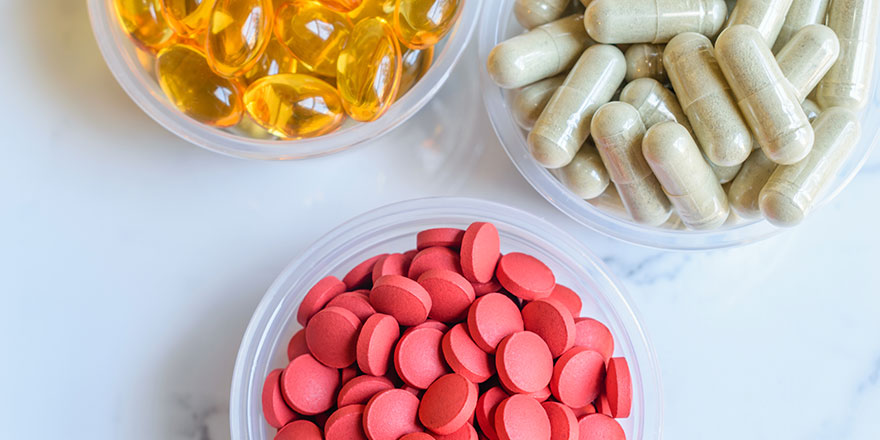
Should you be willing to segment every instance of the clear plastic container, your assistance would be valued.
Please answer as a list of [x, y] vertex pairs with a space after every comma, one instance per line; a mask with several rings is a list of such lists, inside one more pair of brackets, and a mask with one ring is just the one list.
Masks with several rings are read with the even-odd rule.
[[337, 131], [315, 138], [287, 141], [273, 138], [261, 139], [248, 136], [242, 132], [220, 129], [197, 122], [177, 110], [168, 100], [156, 81], [152, 71], [152, 64], [142, 51], [136, 48], [117, 20], [113, 0], [87, 0], [92, 27], [99, 47], [111, 71], [127, 94], [152, 118], [165, 128], [191, 143], [222, 154], [251, 159], [278, 160], [303, 159], [335, 153], [382, 136], [409, 119], [437, 93], [466, 48], [476, 27], [482, 2], [478, 0], [463, 1], [460, 18], [446, 38], [437, 45], [433, 65], [415, 86], [390, 107], [385, 115], [370, 123], [357, 123], [349, 120]]
[[[666, 229], [636, 224], [630, 220], [598, 208], [574, 195], [546, 169], [536, 162], [529, 153], [526, 141], [527, 133], [516, 124], [507, 100], [507, 92], [494, 84], [488, 75], [485, 62], [491, 50], [499, 43], [524, 31], [513, 15], [514, 0], [498, 0], [486, 4], [483, 11], [478, 36], [478, 51], [483, 63], [481, 67], [481, 80], [484, 102], [495, 130], [503, 147], [517, 168], [530, 184], [553, 205], [578, 222], [601, 233], [632, 243], [656, 248], [680, 250], [701, 250], [737, 246], [761, 240], [782, 231], [765, 220], [752, 221], [734, 224], [710, 231], [695, 231], [680, 229]], [[880, 139], [880, 94], [877, 77], [880, 73], [880, 67], [875, 67], [870, 102], [860, 115], [862, 136], [836, 177], [818, 203], [816, 209], [831, 200], [855, 177]], [[877, 43], [876, 63], [880, 63], [880, 42]]]
[[257, 308], [245, 333], [236, 361], [231, 389], [230, 420], [232, 440], [265, 440], [273, 438], [274, 430], [262, 419], [261, 392], [264, 379], [270, 370], [287, 366], [286, 345], [293, 333], [301, 328], [296, 321], [296, 311], [306, 291], [317, 281], [329, 274], [341, 277], [352, 267], [369, 256], [385, 252], [408, 250], [415, 247], [415, 234], [422, 229], [441, 226], [464, 227], [476, 220], [493, 222], [500, 232], [502, 252], [522, 251], [540, 258], [554, 270], [558, 280], [581, 294], [584, 304], [583, 315], [599, 319], [609, 327], [615, 337], [615, 356], [624, 356], [628, 359], [633, 379], [633, 411], [630, 418], [620, 419], [629, 440], [660, 439], [662, 423], [662, 401], [659, 368], [649, 340], [625, 293], [601, 261], [573, 237], [543, 220], [520, 210], [487, 201], [463, 198], [426, 198], [392, 204], [358, 216], [334, 229], [316, 242], [285, 269], [272, 285]]

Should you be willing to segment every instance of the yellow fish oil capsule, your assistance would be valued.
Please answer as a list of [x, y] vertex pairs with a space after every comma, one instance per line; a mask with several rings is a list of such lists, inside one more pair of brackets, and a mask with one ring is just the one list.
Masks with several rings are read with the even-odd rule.
[[662, 187], [664, 192], [685, 225], [692, 229], [714, 229], [724, 224], [729, 214], [729, 206], [726, 195], [713, 172], [704, 159], [698, 147], [685, 127], [673, 121], [669, 121], [655, 125], [646, 131], [642, 143], [642, 151], [648, 164]]
[[370, 18], [362, 21], [355, 26], [346, 45], [339, 55], [337, 66], [337, 86], [346, 112], [355, 120], [365, 122], [375, 120], [385, 113], [397, 95], [400, 83], [402, 69], [401, 50], [392, 28], [386, 21], [380, 18]]
[[558, 19], [566, 12], [570, 4], [570, 0], [516, 0], [513, 7], [515, 17], [521, 26], [527, 29], [531, 29], [537, 26], [545, 24]]
[[820, 24], [813, 24], [805, 27], [796, 33], [790, 40], [779, 52], [776, 57], [777, 62], [783, 75], [795, 89], [798, 102], [803, 101], [829, 70], [838, 58], [840, 49], [838, 38], [830, 28]]
[[222, 75], [230, 77], [239, 75], [252, 68], [262, 55], [270, 41], [273, 21], [273, 7], [272, 0], [216, 0], [211, 13], [208, 32], [205, 41], [205, 50], [211, 67]]
[[652, 0], [593, 0], [587, 8], [584, 15], [584, 24], [588, 34], [597, 42], [609, 44], [644, 43], [665, 43], [678, 34], [686, 32], [696, 32], [714, 38], [723, 24], [728, 10], [724, 0], [680, 0], [674, 1]]
[[499, 43], [490, 53], [487, 62], [487, 69], [491, 78], [499, 87], [506, 88], [522, 87], [569, 70], [592, 42], [583, 27], [583, 15], [572, 15], [535, 28], [530, 31]]
[[250, 84], [263, 77], [285, 73], [296, 73], [297, 69], [297, 61], [282, 44], [273, 38], [270, 42], [263, 54], [254, 66], [241, 77], [242, 81], [246, 84]]
[[787, 13], [792, 3], [792, 0], [737, 0], [736, 5], [730, 15], [727, 26], [729, 28], [736, 25], [748, 25], [757, 29], [764, 40], [769, 47], [773, 47], [782, 27]]
[[663, 55], [663, 47], [658, 45], [639, 43], [641, 44], [634, 44], [625, 50], [625, 56], [627, 64], [626, 81], [630, 82], [636, 79], [643, 78], [651, 78], [663, 83], [667, 82], [668, 78], [664, 68], [662, 59]]
[[879, 25], [877, 21], [880, 16], [880, 0], [835, 0], [829, 5], [827, 24], [837, 35], [840, 41], [840, 55], [836, 63], [820, 82], [817, 91], [817, 103], [823, 108], [842, 106], [855, 110], [860, 110], [867, 104], [874, 70], [875, 56]]
[[180, 35], [188, 38], [192, 38], [203, 32], [207, 29], [214, 1], [215, 0], [159, 0], [162, 4], [162, 10], [170, 26]]
[[590, 122], [595, 111], [602, 105], [610, 101], [624, 79], [625, 73], [625, 60], [620, 50], [610, 45], [595, 45], [586, 50], [569, 73], [564, 82], [554, 93], [528, 135], [527, 141], [531, 154], [543, 166], [549, 168], [559, 168], [569, 163], [590, 134]]
[[756, 28], [748, 25], [735, 25], [722, 32], [716, 43], [716, 54], [718, 62], [758, 143], [769, 158], [780, 164], [790, 164], [800, 161], [808, 154], [813, 145], [814, 135], [793, 86], [785, 77], [766, 43]]
[[309, 75], [285, 73], [262, 78], [253, 83], [244, 94], [244, 102], [249, 115], [261, 126], [278, 137], [293, 139], [319, 136], [334, 130], [342, 124], [344, 115], [342, 103], [335, 89], [324, 81]]
[[286, 4], [276, 13], [275, 36], [281, 42], [292, 52], [301, 65], [310, 71], [325, 77], [335, 77], [337, 60], [340, 52], [347, 41], [353, 27], [352, 22], [347, 15], [327, 8], [314, 0], [295, 0]]
[[561, 74], [556, 76], [542, 80], [524, 87], [510, 91], [509, 101], [512, 113], [518, 125], [525, 130], [531, 130], [534, 124], [546, 106], [555, 91], [561, 86], [565, 79], [566, 74]]
[[393, 22], [393, 16], [396, 0], [363, 0], [358, 7], [348, 13], [349, 17], [355, 25], [356, 24], [363, 19], [376, 17], [384, 19], [390, 23]]
[[426, 74], [433, 62], [434, 48], [430, 47], [425, 49], [409, 49], [403, 50], [401, 58], [402, 70], [400, 84], [397, 96], [401, 97], [408, 91]]
[[722, 166], [735, 166], [743, 163], [752, 151], [752, 136], [739, 110], [715, 57], [711, 42], [705, 36], [695, 33], [684, 33], [672, 39], [664, 49], [664, 65], [677, 97], [705, 154], [712, 163]]
[[760, 191], [767, 182], [778, 165], [767, 157], [760, 148], [753, 151], [742, 167], [739, 173], [733, 181], [728, 191], [728, 198], [730, 205], [739, 216], [746, 219], [753, 219], [761, 217], [759, 202]]
[[632, 218], [637, 223], [655, 226], [661, 225], [669, 218], [672, 211], [669, 201], [663, 192], [660, 184], [652, 172], [642, 152], [642, 144], [645, 128], [638, 111], [630, 105], [622, 102], [613, 102], [602, 105], [591, 120], [591, 130], [594, 141], [611, 180], [615, 185], [625, 207]]
[[854, 144], [858, 141], [860, 130], [858, 119], [853, 112], [843, 107], [827, 108], [814, 122], [816, 141], [814, 148], [805, 159], [795, 164], [780, 166], [775, 170], [761, 191], [759, 201], [761, 211], [768, 220], [775, 225], [785, 227], [799, 224], [809, 212], [817, 198], [833, 179], [849, 154]]
[[240, 93], [234, 82], [218, 75], [211, 69], [203, 53], [192, 47], [178, 44], [166, 48], [159, 52], [156, 59], [156, 70], [159, 84], [168, 98], [180, 111], [199, 122], [220, 127], [228, 127], [237, 124], [241, 118], [243, 111]]
[[569, 164], [554, 171], [558, 178], [569, 190], [579, 197], [586, 200], [598, 197], [605, 191], [609, 184], [609, 176], [595, 146], [588, 140], [581, 148]]
[[401, 43], [410, 48], [417, 49], [423, 49], [436, 44], [451, 30], [461, 10], [461, 0], [397, 0], [393, 17], [394, 28]]
[[161, 11], [161, 6], [157, 0], [114, 0], [115, 7], [118, 18], [124, 30], [133, 38], [136, 43], [146, 50], [153, 51], [159, 50], [172, 44], [174, 40], [174, 33]]
[[344, 13], [352, 11], [359, 7], [362, 2], [361, 0], [317, 0], [321, 3], [328, 8]]
[[813, 24], [824, 24], [829, 0], [793, 0], [784, 21], [773, 47], [773, 52], [778, 54], [781, 49], [793, 36], [797, 32], [806, 26]]

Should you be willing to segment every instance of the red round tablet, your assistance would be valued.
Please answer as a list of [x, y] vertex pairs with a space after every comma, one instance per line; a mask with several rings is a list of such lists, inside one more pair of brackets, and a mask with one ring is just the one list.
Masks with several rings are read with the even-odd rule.
[[441, 346], [446, 363], [457, 373], [474, 383], [481, 383], [491, 378], [496, 373], [494, 362], [486, 352], [479, 348], [469, 335], [465, 323], [460, 323], [455, 326], [444, 335]]
[[435, 228], [433, 229], [423, 230], [418, 233], [416, 238], [417, 242], [417, 249], [422, 250], [431, 247], [445, 247], [458, 249], [461, 245], [465, 231], [455, 228]]
[[296, 413], [288, 407], [282, 396], [280, 386], [280, 379], [283, 369], [277, 369], [270, 372], [265, 381], [262, 392], [262, 407], [264, 416], [268, 424], [274, 428], [278, 429], [297, 418]]
[[442, 357], [441, 342], [444, 333], [434, 328], [422, 328], [409, 331], [402, 336], [395, 349], [394, 356], [395, 369], [399, 377], [407, 384], [416, 388], [425, 389], [438, 378], [447, 373], [448, 369]]
[[391, 363], [393, 349], [400, 335], [398, 322], [391, 316], [383, 314], [375, 314], [366, 319], [359, 333], [356, 344], [356, 358], [358, 367], [366, 374], [376, 376], [382, 376], [386, 374]]
[[559, 357], [573, 346], [576, 332], [574, 319], [565, 304], [549, 298], [529, 302], [522, 310], [522, 314], [525, 330], [536, 333], [545, 340], [554, 358]]
[[578, 421], [572, 409], [565, 405], [557, 402], [544, 402], [542, 406], [547, 414], [551, 425], [551, 440], [579, 440], [579, 428]]
[[608, 406], [612, 417], [617, 418], [625, 418], [629, 417], [631, 411], [632, 397], [632, 383], [628, 364], [625, 358], [617, 357], [609, 360], [605, 382], [605, 389], [604, 394], [607, 398]]
[[288, 360], [292, 360], [302, 354], [310, 353], [309, 352], [307, 344], [305, 337], [305, 329], [299, 329], [291, 338], [288, 344], [287, 349]]
[[459, 374], [452, 373], [440, 377], [429, 386], [422, 397], [419, 409], [419, 419], [424, 426], [433, 433], [444, 435], [452, 434], [462, 428], [473, 414], [475, 409], [478, 396], [477, 386]]
[[458, 253], [448, 248], [435, 246], [420, 251], [413, 257], [408, 270], [408, 277], [415, 280], [424, 272], [431, 269], [445, 269], [460, 273], [461, 272], [460, 257]]
[[436, 440], [432, 435], [422, 432], [416, 432], [414, 433], [407, 434], [400, 438], [400, 440]]
[[305, 420], [297, 420], [286, 425], [278, 431], [273, 440], [323, 440], [323, 436], [319, 428], [313, 422]]
[[578, 423], [579, 427], [579, 439], [610, 440], [626, 440], [626, 436], [624, 430], [616, 420], [603, 414], [591, 414], [580, 419]]
[[479, 438], [478, 434], [476, 430], [471, 423], [467, 423], [456, 431], [452, 433], [445, 435], [435, 435], [433, 439], [440, 440], [478, 440]]
[[511, 334], [522, 331], [524, 327], [521, 313], [516, 304], [503, 294], [497, 293], [489, 293], [475, 300], [469, 309], [467, 320], [469, 334], [479, 347], [490, 354], [495, 353], [497, 346], [503, 338]]
[[425, 328], [433, 328], [441, 331], [445, 333], [450, 328], [445, 324], [439, 321], [431, 319], [429, 319], [424, 322], [406, 330], [408, 332], [416, 329]]
[[310, 351], [315, 358], [329, 367], [338, 368], [344, 368], [354, 364], [356, 357], [356, 344], [361, 323], [355, 314], [348, 310], [340, 307], [328, 307], [316, 313], [310, 320], [306, 328], [306, 340]]
[[532, 256], [523, 253], [513, 252], [502, 256], [498, 262], [496, 270], [496, 278], [506, 290], [520, 298], [530, 301], [546, 297], [551, 294], [555, 286], [555, 277], [553, 273], [543, 262]]
[[387, 378], [380, 376], [362, 375], [353, 378], [343, 385], [339, 392], [337, 399], [337, 406], [341, 408], [348, 405], [359, 404], [366, 404], [372, 396], [379, 392], [394, 388], [393, 383]]
[[612, 417], [612, 413], [609, 407], [608, 400], [604, 393], [598, 397], [594, 403], [596, 413], [602, 414], [607, 416]]
[[366, 319], [370, 316], [376, 313], [369, 301], [369, 297], [365, 294], [358, 291], [356, 292], [346, 292], [337, 296], [327, 303], [326, 307], [339, 307], [347, 309], [353, 313], [362, 321]]
[[575, 347], [565, 353], [557, 360], [550, 385], [554, 397], [561, 402], [571, 407], [583, 407], [595, 400], [601, 391], [603, 382], [605, 378], [605, 361], [599, 353], [582, 347]]
[[369, 258], [359, 264], [353, 268], [346, 274], [342, 280], [348, 290], [352, 290], [369, 286], [372, 280], [373, 267], [378, 260], [386, 256], [388, 254], [381, 254]]
[[539, 390], [531, 393], [524, 394], [531, 397], [540, 402], [546, 401], [552, 395], [549, 385]]
[[614, 343], [612, 335], [608, 328], [600, 322], [591, 318], [575, 318], [575, 325], [576, 332], [574, 345], [591, 349], [600, 353], [607, 362], [613, 354], [614, 350]]
[[327, 276], [318, 282], [308, 291], [300, 304], [297, 314], [297, 320], [301, 325], [305, 326], [310, 318], [321, 309], [334, 297], [342, 293], [346, 290], [345, 284], [333, 276]]
[[373, 284], [382, 276], [387, 275], [397, 275], [406, 276], [408, 271], [409, 265], [411, 261], [411, 257], [398, 253], [392, 253], [394, 254], [389, 254], [377, 260], [373, 268], [372, 277]]
[[475, 222], [469, 226], [463, 236], [461, 246], [461, 264], [463, 276], [473, 282], [486, 283], [492, 280], [500, 255], [500, 239], [497, 229], [493, 224], [484, 222]]
[[327, 366], [317, 361], [311, 354], [304, 354], [291, 361], [282, 374], [281, 379], [281, 389], [284, 399], [291, 408], [300, 414], [313, 415], [326, 411], [334, 405], [336, 394], [340, 384], [340, 375], [338, 370]]
[[472, 283], [476, 296], [479, 297], [489, 293], [498, 292], [502, 289], [501, 284], [497, 281], [498, 280], [494, 278], [486, 283]]
[[362, 423], [365, 405], [359, 404], [355, 404], [341, 407], [334, 412], [327, 420], [324, 426], [324, 440], [367, 440]]
[[341, 379], [340, 383], [343, 385], [345, 384], [360, 374], [359, 370], [354, 366], [350, 366], [345, 368], [340, 369], [340, 373]]
[[596, 413], [597, 411], [595, 406], [591, 403], [583, 407], [575, 408], [571, 408], [573, 411], [577, 419], [579, 419], [587, 415]]
[[491, 440], [497, 440], [498, 436], [495, 429], [494, 423], [496, 410], [499, 403], [510, 396], [500, 387], [493, 387], [484, 392], [479, 398], [476, 406], [475, 414], [478, 425], [483, 433], [487, 437]]
[[412, 326], [425, 322], [432, 306], [431, 298], [427, 291], [414, 280], [398, 275], [386, 275], [377, 280], [370, 293], [370, 302], [378, 312], [393, 316], [400, 325]]
[[407, 391], [399, 389], [394, 389], [381, 392], [372, 397], [366, 406], [363, 417], [363, 426], [368, 438], [372, 440], [397, 440], [404, 435], [411, 433], [424, 431], [418, 421], [418, 415], [419, 399]]
[[[495, 420], [496, 431], [500, 440], [550, 440], [551, 430], [550, 422], [547, 414], [539, 402], [530, 397], [522, 395], [513, 395], [500, 403], [496, 411]], [[589, 437], [582, 437], [589, 440]]]
[[548, 385], [553, 375], [553, 359], [549, 349], [543, 339], [535, 333], [523, 331], [511, 335], [502, 340], [498, 347], [496, 358], [496, 367], [500, 381], [507, 390], [516, 393], [532, 393], [540, 390]]
[[582, 300], [578, 294], [569, 288], [557, 283], [550, 295], [549, 298], [558, 301], [566, 306], [574, 317], [579, 317], [582, 307]]
[[475, 299], [475, 295], [472, 285], [459, 273], [444, 269], [432, 269], [424, 272], [418, 279], [418, 283], [431, 295], [432, 307], [429, 313], [430, 318], [443, 322], [457, 322], [465, 318], [468, 308]]

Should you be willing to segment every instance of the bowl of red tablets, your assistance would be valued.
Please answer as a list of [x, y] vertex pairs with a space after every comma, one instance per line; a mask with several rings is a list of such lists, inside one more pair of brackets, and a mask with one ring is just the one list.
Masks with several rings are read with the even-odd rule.
[[258, 307], [246, 331], [237, 357], [231, 392], [230, 415], [232, 440], [339, 440], [498, 439], [502, 440], [657, 439], [661, 436], [662, 402], [658, 364], [647, 336], [619, 284], [599, 260], [574, 238], [536, 216], [503, 205], [466, 198], [427, 198], [393, 204], [359, 216], [328, 233], [300, 255], [275, 281]]
[[154, 120], [183, 139], [212, 151], [236, 157], [273, 160], [302, 159], [334, 153], [379, 137], [408, 120], [436, 94], [463, 53], [474, 31], [482, 2], [475, 0], [204, 0], [177, 2], [168, 0], [88, 0], [92, 28], [107, 65], [128, 95]]

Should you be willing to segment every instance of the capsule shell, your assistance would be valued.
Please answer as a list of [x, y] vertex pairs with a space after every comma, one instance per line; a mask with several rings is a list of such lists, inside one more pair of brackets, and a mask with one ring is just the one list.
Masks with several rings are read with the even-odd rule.
[[623, 89], [620, 95], [620, 101], [628, 103], [638, 110], [647, 129], [662, 122], [673, 121], [679, 123], [692, 133], [691, 127], [686, 116], [674, 94], [656, 80], [649, 78], [639, 78], [627, 84]]
[[752, 219], [761, 217], [759, 202], [759, 196], [760, 192], [778, 165], [767, 157], [762, 150], [756, 149], [743, 164], [739, 173], [733, 181], [727, 193], [730, 205], [739, 216], [746, 219]]
[[701, 147], [712, 163], [722, 166], [735, 166], [744, 162], [752, 150], [752, 136], [738, 108], [729, 86], [716, 60], [711, 42], [705, 36], [694, 33], [686, 33], [673, 38], [664, 50], [664, 64], [678, 99]]
[[621, 217], [630, 218], [629, 214], [624, 206], [619, 194], [614, 184], [610, 183], [604, 191], [599, 196], [587, 200], [588, 203], [608, 213]]
[[603, 104], [609, 102], [625, 77], [625, 60], [620, 50], [611, 45], [595, 45], [586, 50], [566, 78], [564, 82], [555, 92], [536, 122], [527, 140], [532, 156], [546, 168], [559, 168], [569, 163], [590, 134], [590, 122], [594, 112]]
[[273, 38], [270, 42], [263, 54], [256, 64], [240, 78], [246, 84], [250, 84], [262, 77], [274, 75], [282, 73], [296, 73], [298, 64], [296, 59], [293, 55], [289, 53], [283, 45]]
[[502, 88], [515, 88], [525, 86], [570, 70], [587, 47], [593, 43], [583, 28], [583, 15], [572, 15], [536, 28], [498, 44], [489, 54], [487, 62], [487, 70], [493, 81]]
[[156, 69], [159, 85], [169, 99], [180, 111], [199, 122], [220, 127], [229, 127], [237, 124], [243, 114], [243, 107], [239, 90], [234, 82], [218, 75], [210, 69], [204, 53], [192, 47], [178, 44], [166, 48], [159, 52], [156, 59]]
[[845, 106], [855, 111], [861, 109], [867, 104], [874, 70], [876, 47], [879, 27], [876, 21], [880, 15], [880, 0], [835, 0], [829, 5], [827, 25], [837, 34], [840, 41], [840, 57], [820, 82], [817, 91], [817, 102], [823, 109], [836, 106]]
[[602, 194], [609, 185], [609, 176], [595, 146], [588, 140], [581, 148], [569, 164], [557, 170], [556, 174], [562, 183], [571, 191], [580, 198], [587, 200], [595, 198]]
[[609, 44], [644, 43], [665, 43], [678, 34], [689, 32], [695, 32], [713, 37], [717, 34], [724, 22], [727, 10], [724, 0], [629, 0], [625, 2], [618, 0], [593, 0], [587, 8], [584, 15], [584, 25], [591, 38], [598, 42]]
[[159, 0], [115, 0], [114, 3], [117, 16], [123, 28], [141, 48], [152, 52], [160, 50], [174, 43], [174, 32], [162, 12]]
[[353, 30], [337, 61], [337, 86], [347, 114], [357, 121], [368, 122], [376, 119], [386, 112], [396, 97], [399, 88], [402, 70], [401, 49], [390, 25], [382, 18], [371, 18], [359, 22]]
[[622, 102], [612, 102], [602, 106], [596, 113], [591, 122], [593, 138], [610, 177], [619, 193], [624, 205], [634, 221], [641, 224], [656, 226], [664, 223], [672, 212], [669, 200], [664, 194], [660, 184], [652, 172], [642, 153], [642, 140], [645, 133], [645, 127], [637, 110], [630, 105]]
[[209, 63], [214, 70], [222, 75], [230, 77], [242, 74], [252, 68], [263, 54], [271, 38], [274, 17], [272, 0], [216, 0], [211, 13], [205, 44], [205, 50]]
[[762, 149], [769, 158], [780, 164], [792, 164], [804, 158], [812, 147], [814, 138], [813, 131], [792, 85], [785, 77], [767, 45], [755, 28], [748, 25], [735, 25], [722, 32], [716, 43], [716, 55], [721, 69], [738, 101], [738, 105]]
[[821, 112], [821, 110], [817, 104], [813, 101], [809, 99], [806, 99], [800, 104], [808, 119], [812, 123], [816, 119]]
[[213, 6], [215, 0], [159, 0], [162, 4], [162, 11], [170, 26], [180, 35], [188, 38], [192, 38], [203, 32], [207, 29]]
[[401, 81], [397, 97], [403, 96], [408, 91], [426, 74], [433, 62], [434, 50], [433, 46], [425, 49], [403, 49], [401, 61], [402, 66]]
[[546, 106], [553, 94], [563, 83], [567, 74], [562, 74], [542, 80], [522, 88], [510, 90], [509, 101], [513, 115], [518, 125], [525, 130], [531, 130], [534, 124]]
[[642, 44], [631, 45], [625, 52], [625, 57], [627, 64], [626, 81], [630, 82], [636, 79], [643, 78], [651, 78], [663, 83], [667, 82], [668, 78], [664, 68], [662, 59], [663, 55], [663, 46], [651, 44]]
[[360, 0], [318, 0], [326, 7], [333, 10], [341, 12], [349, 12], [357, 8], [363, 2]]
[[840, 48], [838, 38], [830, 28], [820, 24], [813, 24], [805, 27], [796, 33], [790, 40], [779, 52], [776, 57], [777, 62], [784, 77], [788, 79], [794, 88], [799, 102], [803, 101], [833, 65], [839, 55]]
[[829, 0], [793, 0], [784, 21], [773, 47], [773, 52], [778, 53], [799, 30], [811, 24], [824, 24]]
[[545, 24], [558, 19], [566, 12], [570, 4], [570, 0], [516, 0], [514, 3], [514, 14], [518, 22], [526, 29], [531, 29], [537, 26]]
[[768, 220], [775, 225], [784, 227], [793, 226], [801, 222], [811, 209], [817, 198], [833, 179], [849, 154], [854, 144], [858, 141], [860, 130], [858, 119], [852, 111], [842, 107], [826, 109], [814, 123], [816, 135], [816, 144], [811, 152], [804, 160], [792, 165], [779, 166], [773, 173], [761, 192], [759, 201], [761, 211]]
[[244, 101], [248, 112], [254, 121], [274, 135], [284, 138], [294, 139], [319, 136], [334, 130], [340, 126], [345, 118], [341, 101], [335, 89], [324, 81], [309, 75], [287, 73], [262, 78], [253, 83], [244, 94]]
[[423, 49], [435, 45], [448, 34], [460, 14], [462, 0], [397, 0], [393, 17], [394, 29], [401, 43], [410, 49]]
[[352, 22], [347, 15], [327, 8], [314, 0], [294, 0], [283, 5], [277, 12], [274, 32], [276, 37], [297, 59], [304, 68], [321, 76], [332, 78], [336, 76], [337, 59], [343, 47], [348, 40], [353, 26]]
[[727, 29], [736, 25], [748, 25], [758, 30], [768, 47], [773, 47], [782, 27], [789, 9], [793, 0], [737, 0], [736, 5], [729, 15]]

